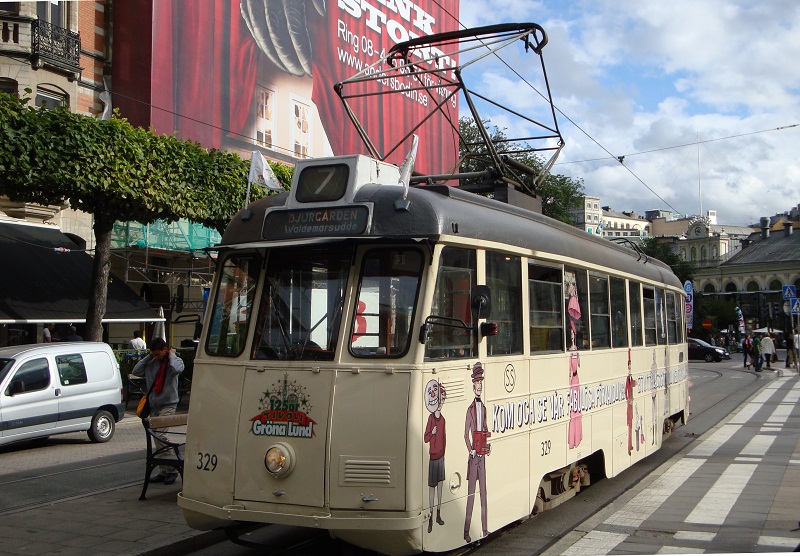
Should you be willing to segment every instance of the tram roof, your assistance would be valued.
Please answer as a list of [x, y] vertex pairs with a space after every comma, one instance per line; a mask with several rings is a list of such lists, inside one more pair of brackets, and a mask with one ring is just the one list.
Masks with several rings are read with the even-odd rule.
[[[678, 287], [683, 286], [665, 263], [643, 255], [635, 250], [595, 236], [541, 214], [453, 187], [442, 185], [431, 185], [410, 188], [407, 194], [408, 205], [395, 202], [402, 199], [402, 187], [371, 184], [360, 187], [351, 204], [339, 207], [372, 206], [371, 220], [364, 233], [335, 238], [324, 236], [299, 238], [291, 243], [310, 243], [334, 239], [358, 239], [425, 240], [434, 242], [446, 235], [496, 242], [559, 256], [602, 266]], [[282, 193], [255, 201], [233, 219], [224, 233], [220, 247], [227, 248], [262, 245], [276, 239], [262, 236], [266, 215], [274, 211], [288, 210], [289, 193]], [[325, 209], [325, 204], [310, 208]]]

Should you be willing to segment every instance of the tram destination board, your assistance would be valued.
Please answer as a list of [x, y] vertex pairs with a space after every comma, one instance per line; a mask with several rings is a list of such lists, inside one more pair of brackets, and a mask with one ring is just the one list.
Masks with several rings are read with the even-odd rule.
[[279, 239], [360, 235], [366, 231], [370, 212], [366, 206], [348, 206], [346, 207], [334, 207], [272, 211], [266, 215], [262, 231], [262, 237], [266, 239]]

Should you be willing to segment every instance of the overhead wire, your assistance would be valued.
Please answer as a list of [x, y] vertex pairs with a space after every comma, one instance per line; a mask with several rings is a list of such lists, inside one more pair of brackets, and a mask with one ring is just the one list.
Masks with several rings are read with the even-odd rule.
[[[718, 138], [699, 141], [622, 155], [614, 155], [597, 140], [560, 109], [554, 102], [552, 107], [582, 133], [600, 148], [610, 156], [579, 161], [556, 162], [555, 165], [571, 164], [615, 159], [639, 182], [666, 205], [675, 212], [680, 212], [664, 199], [646, 183], [628, 166], [624, 164], [624, 159], [630, 156], [635, 156], [700, 144], [730, 139], [768, 132], [784, 130], [800, 126], [800, 124], [791, 124], [774, 128], [749, 132]], [[496, 51], [493, 55], [523, 82], [542, 98], [548, 100], [540, 91], [506, 62]], [[432, 1], [458, 23], [465, 30], [466, 26], [437, 0]]]

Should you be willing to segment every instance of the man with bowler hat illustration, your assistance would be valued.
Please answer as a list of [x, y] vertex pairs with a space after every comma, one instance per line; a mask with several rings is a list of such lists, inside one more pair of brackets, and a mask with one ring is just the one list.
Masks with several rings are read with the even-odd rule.
[[473, 367], [472, 376], [473, 390], [475, 394], [475, 399], [469, 406], [466, 413], [464, 437], [469, 455], [467, 475], [468, 485], [468, 492], [464, 530], [464, 538], [467, 543], [471, 542], [470, 530], [475, 494], [476, 481], [480, 483], [481, 513], [482, 537], [488, 536], [487, 519], [487, 501], [485, 459], [491, 452], [491, 447], [488, 443], [489, 432], [487, 426], [487, 409], [481, 398], [483, 388], [484, 370], [480, 362], [476, 362]]

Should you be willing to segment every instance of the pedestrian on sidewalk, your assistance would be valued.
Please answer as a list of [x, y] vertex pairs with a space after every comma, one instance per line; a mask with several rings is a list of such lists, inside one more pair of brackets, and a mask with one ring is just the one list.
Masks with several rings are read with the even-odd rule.
[[[145, 376], [145, 383], [150, 409], [150, 416], [166, 416], [175, 414], [179, 399], [178, 386], [178, 380], [185, 367], [184, 363], [181, 358], [176, 355], [176, 349], [168, 347], [165, 340], [161, 338], [155, 338], [149, 342], [149, 354], [143, 357], [135, 366], [132, 371], [133, 376]], [[150, 480], [151, 483], [162, 482], [167, 485], [175, 483], [179, 473], [173, 467], [165, 466], [159, 466], [158, 475]], [[168, 429], [164, 428], [156, 431], [162, 433]], [[157, 440], [155, 441], [161, 446], [166, 446]]]
[[771, 362], [776, 362], [777, 360], [776, 351], [773, 340], [768, 332], [767, 334], [764, 334], [761, 340], [761, 347], [764, 360], [766, 362], [766, 366], [769, 370], [771, 367]]
[[794, 366], [800, 371], [800, 334], [796, 329], [793, 333], [794, 339], [794, 347], [793, 351], [794, 359]]

